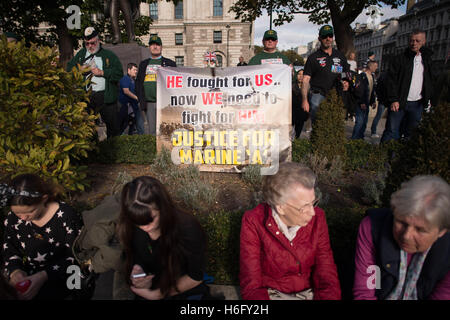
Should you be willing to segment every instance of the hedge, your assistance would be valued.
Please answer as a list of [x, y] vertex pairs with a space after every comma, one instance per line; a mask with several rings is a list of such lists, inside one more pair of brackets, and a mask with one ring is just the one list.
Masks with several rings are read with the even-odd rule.
[[132, 164], [151, 164], [155, 158], [156, 154], [156, 138], [152, 135], [123, 135], [104, 140], [100, 142], [96, 151], [91, 153], [89, 160], [92, 162], [97, 162], [107, 164], [127, 163]]

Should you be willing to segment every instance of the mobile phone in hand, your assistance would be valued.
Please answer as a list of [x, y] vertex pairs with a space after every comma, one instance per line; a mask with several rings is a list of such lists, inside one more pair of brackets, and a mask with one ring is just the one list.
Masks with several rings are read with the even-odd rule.
[[138, 273], [140, 274], [135, 274], [131, 275], [133, 279], [141, 278], [147, 276], [147, 274], [145, 273]]

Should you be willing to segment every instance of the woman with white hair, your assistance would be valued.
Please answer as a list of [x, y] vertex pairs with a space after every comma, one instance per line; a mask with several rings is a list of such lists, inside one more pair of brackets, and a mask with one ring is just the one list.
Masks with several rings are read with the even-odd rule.
[[256, 300], [292, 300], [296, 299], [335, 300], [341, 298], [340, 286], [329, 240], [328, 229], [325, 217], [324, 211], [317, 207], [318, 200], [315, 196], [314, 188], [316, 180], [315, 174], [308, 168], [298, 163], [287, 162], [280, 164], [278, 172], [274, 175], [266, 176], [263, 192], [266, 203], [259, 204], [256, 208], [246, 212], [243, 217], [240, 238], [240, 286], [243, 299]]
[[428, 176], [417, 176], [402, 184], [400, 189], [391, 196], [391, 209], [372, 209], [367, 211], [367, 215], [360, 224], [355, 257], [354, 298], [360, 300], [446, 300], [450, 299], [450, 233], [446, 232], [450, 229], [450, 185], [440, 177], [427, 175]]

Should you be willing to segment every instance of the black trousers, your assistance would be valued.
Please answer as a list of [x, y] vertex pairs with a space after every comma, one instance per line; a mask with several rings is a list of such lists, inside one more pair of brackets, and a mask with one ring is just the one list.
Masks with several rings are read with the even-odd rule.
[[101, 116], [106, 125], [107, 133], [107, 138], [111, 138], [120, 134], [118, 115], [119, 111], [117, 102], [106, 104], [104, 102], [104, 91], [100, 91], [96, 92], [92, 92], [90, 99], [90, 102], [88, 106], [89, 109], [96, 113], [100, 113]]

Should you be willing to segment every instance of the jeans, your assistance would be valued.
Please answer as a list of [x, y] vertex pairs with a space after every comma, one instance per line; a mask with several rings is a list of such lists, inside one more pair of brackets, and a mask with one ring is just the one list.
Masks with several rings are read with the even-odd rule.
[[385, 108], [385, 107], [382, 103], [378, 103], [377, 113], [372, 122], [371, 129], [371, 133], [372, 135], [377, 133], [377, 127], [379, 120], [380, 120]]
[[310, 111], [311, 123], [314, 123], [316, 116], [317, 111], [320, 104], [325, 98], [326, 97], [319, 93], [312, 93], [311, 91], [309, 98]]
[[[133, 112], [135, 117], [136, 123], [136, 129], [138, 134], [144, 134], [144, 122], [142, 117], [141, 112], [137, 104], [132, 104]], [[119, 105], [121, 105], [119, 116], [120, 122], [120, 133], [122, 134], [123, 132], [126, 128], [128, 124], [128, 106], [124, 105], [119, 102]], [[129, 128], [129, 134], [131, 134], [133, 128]]]
[[401, 108], [396, 112], [389, 110], [385, 129], [383, 135], [381, 139], [381, 143], [386, 142], [392, 139], [396, 140], [400, 139], [400, 127], [404, 125], [404, 136], [407, 140], [411, 135], [412, 131], [417, 128], [420, 122], [423, 110], [423, 106], [421, 101], [415, 101], [413, 102], [407, 102], [404, 108]]
[[355, 123], [351, 139], [364, 139], [366, 127], [367, 127], [368, 118], [369, 110], [370, 106], [366, 106], [364, 110], [358, 105], [356, 109], [355, 118]]

